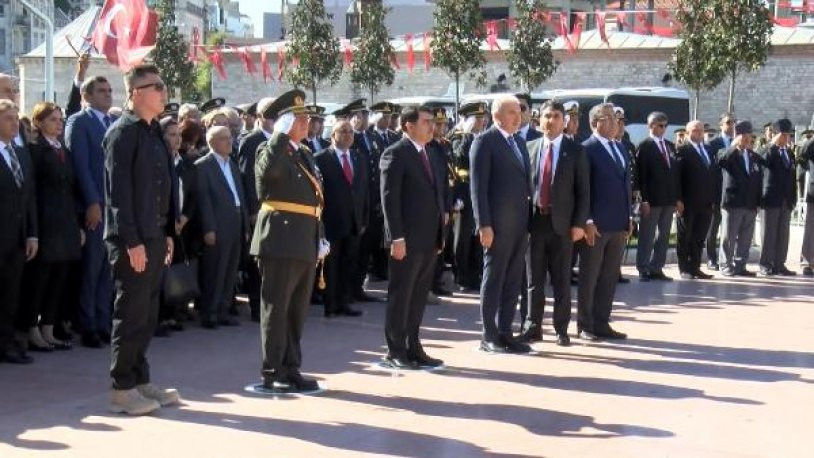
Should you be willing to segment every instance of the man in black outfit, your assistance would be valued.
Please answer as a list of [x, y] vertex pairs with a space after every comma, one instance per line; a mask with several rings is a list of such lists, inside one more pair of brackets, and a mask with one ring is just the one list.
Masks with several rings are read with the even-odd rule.
[[421, 345], [419, 338], [419, 330], [432, 281], [437, 254], [443, 249], [445, 204], [444, 191], [446, 175], [443, 164], [427, 152], [425, 147], [433, 136], [433, 114], [432, 109], [407, 107], [402, 111], [401, 122], [405, 137], [384, 151], [380, 162], [381, 176], [381, 196], [385, 221], [385, 233], [391, 252], [385, 332], [388, 348], [385, 363], [396, 369], [412, 369], [441, 366], [442, 361], [428, 356]]
[[157, 324], [159, 308], [160, 283], [163, 266], [171, 261], [177, 209], [177, 189], [173, 189], [174, 172], [157, 118], [163, 112], [166, 101], [166, 88], [154, 65], [140, 65], [124, 75], [129, 107], [108, 132], [103, 142], [105, 152], [105, 191], [106, 199], [105, 238], [114, 279], [115, 296], [111, 347], [112, 357], [110, 374], [114, 382], [110, 408], [113, 412], [137, 415], [149, 413], [160, 407], [178, 402], [178, 391], [159, 389], [150, 383], [150, 373], [146, 353]]
[[720, 118], [720, 135], [709, 141], [709, 151], [714, 160], [713, 167], [716, 173], [715, 194], [718, 198], [713, 204], [713, 214], [706, 241], [706, 250], [708, 261], [708, 268], [712, 270], [719, 270], [719, 236], [721, 221], [722, 175], [722, 171], [717, 160], [725, 151], [729, 149], [733, 141], [734, 137], [735, 120], [734, 116], [728, 113], [724, 113]]
[[[4, 196], [0, 201], [0, 284], [0, 362], [27, 364], [32, 362], [21, 343], [15, 341], [14, 328], [15, 315], [18, 311], [24, 261], [34, 259], [38, 249], [37, 232], [37, 213], [35, 203], [34, 173], [31, 159], [26, 150], [14, 147], [14, 138], [18, 135], [19, 123], [17, 103], [4, 97], [0, 102], [0, 195]], [[6, 83], [13, 84], [2, 75], [0, 79], [0, 90]], [[0, 96], [9, 97], [0, 91]]]
[[332, 145], [316, 154], [314, 159], [322, 175], [325, 198], [325, 206], [323, 217], [326, 238], [331, 243], [331, 252], [327, 257], [325, 263], [325, 291], [323, 297], [325, 305], [324, 316], [329, 317], [336, 315], [357, 316], [361, 315], [361, 311], [353, 309], [349, 306], [354, 269], [351, 267], [356, 265], [359, 247], [359, 238], [368, 221], [369, 203], [368, 172], [367, 163], [359, 153], [350, 149], [353, 141], [353, 129], [348, 121], [340, 120], [332, 128]]
[[715, 161], [710, 152], [709, 145], [704, 144], [704, 124], [696, 120], [687, 124], [688, 139], [677, 149], [676, 158], [679, 175], [677, 182], [677, 195], [683, 209], [677, 220], [678, 239], [677, 250], [679, 268], [682, 279], [708, 279], [712, 276], [701, 271], [701, 255], [712, 218], [714, 205], [721, 198], [716, 193], [718, 174], [714, 167]]
[[557, 334], [557, 345], [568, 346], [570, 342], [567, 331], [571, 315], [570, 267], [573, 243], [583, 238], [590, 205], [590, 182], [588, 163], [582, 145], [564, 137], [563, 131], [565, 111], [561, 103], [547, 100], [541, 107], [540, 123], [543, 137], [528, 143], [531, 166], [532, 181], [534, 186], [530, 244], [526, 257], [526, 267], [528, 278], [528, 301], [521, 303], [521, 339], [526, 342], [542, 341], [541, 328], [544, 310], [546, 277], [550, 275], [554, 296], [554, 327]]

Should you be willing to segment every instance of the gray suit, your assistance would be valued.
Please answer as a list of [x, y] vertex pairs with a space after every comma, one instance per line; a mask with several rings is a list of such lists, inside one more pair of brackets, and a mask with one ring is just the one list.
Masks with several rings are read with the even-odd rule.
[[496, 342], [501, 335], [511, 337], [511, 328], [522, 280], [523, 266], [528, 243], [529, 216], [532, 190], [529, 159], [525, 143], [514, 137], [521, 154], [519, 160], [505, 136], [494, 126], [475, 138], [470, 151], [470, 184], [475, 220], [478, 228], [491, 227], [494, 233], [494, 239], [491, 248], [484, 250], [484, 270], [481, 288], [481, 309], [485, 341]]
[[195, 163], [198, 182], [197, 192], [198, 212], [202, 234], [215, 233], [216, 239], [214, 246], [204, 245], [202, 259], [202, 319], [214, 321], [227, 318], [227, 311], [232, 302], [237, 271], [240, 258], [242, 241], [246, 239], [249, 227], [246, 207], [245, 193], [235, 161], [229, 160], [229, 168], [240, 205], [235, 205], [235, 197], [220, 166], [216, 153], [210, 152]]
[[528, 300], [521, 303], [521, 320], [524, 330], [540, 328], [544, 312], [546, 275], [550, 275], [554, 296], [554, 329], [559, 334], [566, 334], [571, 315], [570, 263], [573, 246], [570, 236], [570, 227], [584, 227], [588, 216], [590, 203], [590, 174], [584, 148], [577, 143], [563, 136], [556, 163], [552, 160], [553, 173], [549, 195], [550, 206], [545, 209], [540, 201], [542, 194], [543, 169], [545, 162], [544, 139], [540, 138], [528, 143], [534, 187], [530, 243], [529, 250], [526, 256], [526, 267], [528, 283]]

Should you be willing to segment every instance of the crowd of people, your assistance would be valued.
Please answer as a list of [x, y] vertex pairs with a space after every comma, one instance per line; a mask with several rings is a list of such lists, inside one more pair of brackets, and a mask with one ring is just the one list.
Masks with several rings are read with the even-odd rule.
[[[86, 77], [88, 59], [82, 56], [66, 109], [49, 102], [37, 103], [27, 117], [19, 112], [16, 80], [0, 74], [0, 358], [0, 363], [32, 363], [29, 351], [48, 352], [71, 349], [75, 341], [90, 349], [111, 345], [112, 410], [136, 415], [178, 401], [178, 392], [151, 384], [146, 354], [151, 338], [182, 330], [193, 317], [206, 329], [239, 325], [236, 293], [246, 294], [250, 318], [262, 326], [262, 387], [274, 393], [313, 392], [319, 384], [301, 374], [300, 338], [310, 303], [322, 304], [325, 317], [362, 315], [353, 302], [381, 302], [365, 290], [372, 282], [387, 280], [384, 364], [400, 371], [442, 366], [443, 362], [425, 353], [418, 334], [429, 294], [452, 296], [443, 278], [451, 270], [457, 292], [479, 293], [483, 326], [480, 350], [490, 353], [528, 353], [541, 338], [547, 287], [550, 283], [556, 345], [568, 346], [573, 284], [577, 284], [577, 337], [589, 341], [627, 338], [610, 324], [616, 285], [626, 282], [619, 267], [631, 236], [636, 238], [636, 265], [640, 281], [672, 281], [664, 271], [674, 219], [679, 275], [689, 282], [713, 277], [702, 269], [705, 248], [708, 268], [725, 276], [755, 276], [747, 267], [758, 212], [762, 223], [759, 274], [796, 276], [786, 265], [792, 212], [803, 195], [807, 203], [801, 273], [814, 276], [814, 183], [804, 175], [814, 163], [814, 143], [808, 130], [802, 144], [794, 145], [792, 123], [784, 118], [768, 125], [758, 147], [751, 123], [724, 113], [717, 136], [700, 120], [691, 120], [672, 142], [664, 137], [670, 120], [660, 111], [647, 116], [649, 136], [634, 146], [625, 130], [625, 109], [604, 102], [589, 108], [590, 137], [579, 138], [579, 103], [549, 100], [533, 111], [529, 95], [499, 95], [491, 101], [461, 105], [453, 126], [445, 109], [353, 101], [335, 112], [329, 136], [324, 136], [324, 108], [307, 104], [299, 89], [231, 108], [220, 97], [201, 104], [167, 104], [166, 88], [155, 66], [138, 66], [125, 75], [126, 108], [114, 108], [112, 86], [103, 76]], [[193, 300], [176, 300], [163, 290], [169, 265], [195, 265], [199, 293]], [[520, 333], [513, 332], [520, 308]]]

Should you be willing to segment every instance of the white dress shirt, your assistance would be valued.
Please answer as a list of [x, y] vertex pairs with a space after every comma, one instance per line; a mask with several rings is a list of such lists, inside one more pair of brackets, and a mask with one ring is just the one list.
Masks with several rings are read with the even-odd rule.
[[222, 172], [233, 195], [234, 199], [235, 206], [241, 206], [233, 175], [231, 171], [230, 161], [229, 157], [223, 157], [215, 152], [215, 157]]

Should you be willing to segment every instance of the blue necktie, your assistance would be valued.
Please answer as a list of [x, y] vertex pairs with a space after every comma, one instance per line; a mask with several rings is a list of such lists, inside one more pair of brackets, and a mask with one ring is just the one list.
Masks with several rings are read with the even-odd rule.
[[109, 115], [105, 115], [103, 119], [103, 123], [106, 130], [110, 127], [111, 123], [111, 118]]
[[617, 165], [624, 174], [625, 171], [625, 166], [618, 149], [617, 148], [614, 141], [608, 141], [611, 148], [613, 158]]
[[12, 147], [6, 146], [6, 151], [9, 157], [10, 166], [14, 179], [15, 183], [18, 188], [22, 188], [24, 180], [24, 175], [19, 161]]
[[521, 165], [525, 166], [525, 163], [522, 157], [522, 154], [518, 147], [516, 143], [513, 135], [507, 136], [507, 140], [516, 157], [521, 164]]

